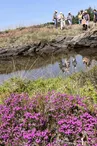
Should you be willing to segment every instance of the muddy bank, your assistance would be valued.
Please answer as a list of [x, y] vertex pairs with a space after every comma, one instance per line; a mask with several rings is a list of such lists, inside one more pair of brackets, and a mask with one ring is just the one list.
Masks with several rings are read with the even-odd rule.
[[18, 56], [22, 56], [20, 57], [27, 56], [42, 56], [40, 57], [50, 56], [51, 54], [56, 55], [64, 52], [65, 54], [69, 52], [69, 53], [72, 52], [85, 54], [85, 53], [89, 55], [97, 53], [97, 30], [92, 30], [76, 36], [75, 37], [69, 36], [71, 37], [61, 36], [56, 39], [49, 42], [41, 42], [37, 43], [29, 44], [23, 46], [19, 46], [15, 48], [6, 48], [8, 49], [1, 48], [0, 51], [0, 59], [3, 59]]

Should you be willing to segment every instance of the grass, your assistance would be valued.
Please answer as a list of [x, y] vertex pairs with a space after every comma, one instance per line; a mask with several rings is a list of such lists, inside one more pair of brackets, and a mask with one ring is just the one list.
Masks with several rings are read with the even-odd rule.
[[94, 67], [93, 69], [88, 72], [83, 73], [85, 72], [77, 73], [75, 74], [70, 77], [66, 78], [65, 79], [60, 77], [47, 79], [39, 79], [35, 81], [25, 80], [24, 80], [20, 78], [13, 78], [8, 81], [7, 81], [2, 85], [0, 87], [0, 98], [1, 102], [11, 93], [20, 93], [24, 92], [29, 94], [30, 98], [32, 95], [41, 94], [46, 94], [51, 91], [53, 90], [57, 92], [64, 93], [71, 95], [78, 95], [82, 97], [85, 96], [89, 98], [90, 97], [92, 97], [92, 100], [95, 102], [97, 102], [97, 84], [96, 80], [97, 76], [97, 67]]
[[[59, 36], [65, 35], [66, 36], [73, 36], [83, 33], [82, 28], [82, 26], [77, 24], [73, 25], [71, 28], [68, 26], [63, 30], [59, 29], [61, 28], [59, 26], [58, 29], [55, 29], [53, 25], [49, 24], [47, 25], [42, 25], [26, 27], [18, 27], [17, 29], [11, 30], [9, 29], [2, 32], [0, 32], [0, 47], [3, 48], [7, 48], [20, 46], [26, 44], [33, 43], [41, 41], [50, 41], [54, 39]], [[91, 25], [92, 27], [92, 24]]]

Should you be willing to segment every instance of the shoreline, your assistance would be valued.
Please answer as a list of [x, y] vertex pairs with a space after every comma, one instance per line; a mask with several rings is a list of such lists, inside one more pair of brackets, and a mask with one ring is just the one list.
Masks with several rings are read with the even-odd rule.
[[[0, 59], [8, 59], [12, 57], [26, 57], [30, 56], [32, 57], [36, 55], [39, 56], [43, 56], [43, 57], [47, 56], [51, 56], [51, 54], [56, 55], [60, 54], [61, 53], [66, 53], [74, 51], [72, 52], [78, 53], [79, 51], [79, 53], [83, 51], [83, 52], [87, 52], [89, 54], [93, 53], [97, 53], [97, 29], [93, 29], [95, 30], [85, 32], [79, 35], [73, 36], [67, 36], [66, 38], [65, 34], [63, 37], [63, 35], [54, 39], [51, 41], [41, 41], [37, 42], [16, 47], [6, 48], [1, 48], [0, 51]], [[92, 51], [91, 49], [92, 47]]]

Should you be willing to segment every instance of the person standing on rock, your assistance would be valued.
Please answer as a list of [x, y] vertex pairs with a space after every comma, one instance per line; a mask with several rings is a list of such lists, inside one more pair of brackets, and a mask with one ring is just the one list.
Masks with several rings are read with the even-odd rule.
[[87, 29], [89, 26], [90, 17], [87, 11], [84, 11], [83, 15], [82, 26], [83, 24], [83, 29], [86, 30], [87, 30]]
[[73, 17], [71, 13], [72, 12], [69, 12], [67, 18], [69, 25], [72, 25], [72, 21]]
[[53, 20], [54, 22], [55, 28], [57, 28], [58, 22], [57, 18], [58, 20], [57, 15], [57, 11], [56, 9], [53, 16]]
[[78, 15], [79, 24], [82, 24], [82, 11], [80, 11]]
[[97, 23], [97, 10], [95, 8], [94, 11], [94, 22]]
[[62, 31], [65, 26], [65, 17], [63, 13], [61, 11], [60, 14], [59, 18], [60, 22], [60, 27]]

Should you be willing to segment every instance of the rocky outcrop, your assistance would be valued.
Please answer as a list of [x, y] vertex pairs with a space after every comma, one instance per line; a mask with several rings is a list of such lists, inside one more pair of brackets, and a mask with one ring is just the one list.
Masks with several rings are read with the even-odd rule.
[[[0, 59], [5, 58], [7, 58], [17, 56], [34, 56], [36, 55], [45, 56], [53, 54], [55, 55], [63, 52], [66, 53], [73, 51], [77, 52], [78, 53], [82, 51], [84, 52], [86, 51], [87, 53], [87, 50], [90, 54], [92, 50], [93, 53], [97, 53], [97, 30], [91, 30], [93, 31], [89, 31], [81, 34], [74, 37], [70, 36], [70, 37], [61, 36], [56, 39], [52, 41], [47, 43], [48, 42], [43, 42], [35, 43], [24, 46], [19, 46], [15, 48], [6, 48], [8, 49], [1, 48], [0, 51]], [[84, 49], [85, 51], [83, 51]]]

